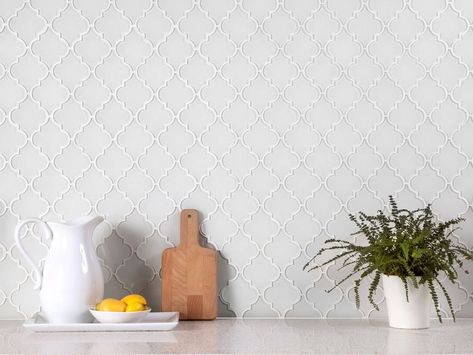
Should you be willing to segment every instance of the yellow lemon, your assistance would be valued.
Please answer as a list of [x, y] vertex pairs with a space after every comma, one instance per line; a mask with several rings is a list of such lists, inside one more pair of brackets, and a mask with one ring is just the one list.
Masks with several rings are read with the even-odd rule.
[[138, 294], [131, 294], [122, 298], [121, 301], [129, 305], [133, 303], [138, 303], [143, 305], [147, 305], [147, 303], [146, 299], [142, 296]]
[[108, 298], [101, 301], [101, 302], [96, 305], [96, 310], [100, 311], [119, 312], [124, 312], [126, 309], [127, 304], [119, 300], [112, 298]]
[[144, 304], [140, 303], [128, 303], [126, 307], [126, 312], [130, 312], [143, 311], [147, 308], [146, 307]]

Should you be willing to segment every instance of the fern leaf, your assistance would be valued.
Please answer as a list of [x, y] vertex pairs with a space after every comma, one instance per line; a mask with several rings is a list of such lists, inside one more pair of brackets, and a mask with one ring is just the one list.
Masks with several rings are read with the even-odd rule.
[[374, 301], [374, 295], [376, 291], [380, 281], [381, 276], [381, 272], [380, 271], [376, 271], [375, 275], [372, 282], [371, 283], [369, 289], [368, 299], [369, 301], [374, 307], [377, 311], [379, 311], [379, 307], [378, 306]]
[[446, 289], [443, 285], [438, 279], [439, 278], [434, 278], [441, 289], [447, 301], [448, 307], [449, 305], [449, 310], [452, 316], [454, 323], [456, 320], [455, 315], [451, 299]]
[[434, 287], [432, 280], [428, 279], [430, 280], [427, 280], [428, 287], [433, 301], [437, 317], [439, 319], [440, 323], [442, 323], [441, 310], [440, 312], [439, 301], [438, 296]]

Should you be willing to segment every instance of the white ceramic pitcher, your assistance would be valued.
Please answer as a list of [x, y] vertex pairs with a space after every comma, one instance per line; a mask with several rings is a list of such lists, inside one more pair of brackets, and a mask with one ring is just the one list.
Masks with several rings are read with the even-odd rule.
[[[41, 288], [40, 295], [41, 313], [51, 323], [80, 323], [93, 321], [88, 308], [93, 306], [103, 298], [104, 287], [103, 274], [92, 243], [93, 230], [103, 221], [103, 217], [84, 216], [67, 223], [60, 223], [44, 222], [35, 218], [22, 221], [15, 228], [15, 241], [21, 253], [32, 267], [36, 289]], [[52, 239], [49, 252], [45, 261], [43, 273], [41, 272], [21, 245], [20, 234], [22, 228], [29, 223], [35, 223], [41, 226], [47, 238]]]

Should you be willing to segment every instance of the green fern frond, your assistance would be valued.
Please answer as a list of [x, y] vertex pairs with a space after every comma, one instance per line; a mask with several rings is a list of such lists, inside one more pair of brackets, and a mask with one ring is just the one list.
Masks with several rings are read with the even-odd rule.
[[380, 281], [381, 276], [381, 272], [380, 271], [376, 271], [375, 275], [370, 285], [369, 290], [368, 298], [369, 302], [373, 305], [375, 309], [379, 311], [379, 307], [378, 306], [374, 301], [374, 294], [375, 294]]
[[409, 302], [409, 298], [408, 285], [406, 276], [402, 275], [399, 276], [401, 279], [404, 287], [406, 299], [406, 302]]
[[432, 280], [427, 280], [428, 287], [433, 301], [437, 317], [439, 320], [441, 324], [442, 322], [441, 312], [440, 309], [438, 296], [434, 287]]
[[456, 321], [455, 314], [452, 303], [451, 299], [446, 289], [440, 281], [436, 278], [435, 280], [441, 289], [446, 299], [449, 309], [449, 310], [454, 322]]
[[355, 300], [356, 308], [359, 309], [360, 307], [360, 299], [359, 288], [361, 283], [361, 279], [357, 279], [356, 281], [355, 279], [355, 288], [354, 286]]

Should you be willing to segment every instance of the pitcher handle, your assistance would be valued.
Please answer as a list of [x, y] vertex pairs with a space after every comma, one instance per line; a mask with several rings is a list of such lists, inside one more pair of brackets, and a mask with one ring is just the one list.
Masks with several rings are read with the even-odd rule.
[[40, 225], [44, 232], [47, 239], [52, 239], [52, 232], [49, 226], [43, 221], [39, 219], [35, 218], [31, 218], [22, 221], [18, 223], [15, 229], [15, 241], [18, 248], [20, 252], [30, 265], [33, 271], [33, 275], [34, 287], [35, 290], [40, 288], [42, 281], [42, 275], [39, 269], [28, 254], [23, 247], [21, 243], [20, 236], [20, 232], [22, 228], [26, 225], [30, 223], [36, 223]]

